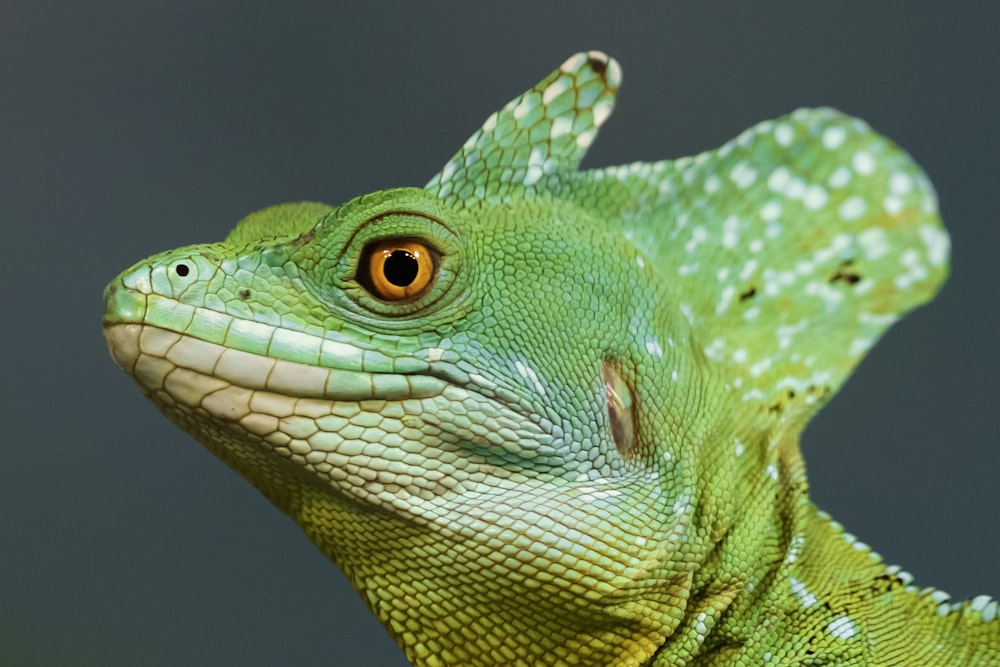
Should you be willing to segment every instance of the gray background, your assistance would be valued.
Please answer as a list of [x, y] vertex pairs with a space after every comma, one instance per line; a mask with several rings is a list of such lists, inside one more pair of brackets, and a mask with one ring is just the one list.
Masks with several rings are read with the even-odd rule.
[[954, 276], [936, 303], [898, 324], [804, 437], [815, 498], [855, 533], [928, 584], [960, 596], [999, 594], [997, 481], [1000, 465], [994, 425], [1000, 360], [997, 350], [996, 186], [1000, 155], [997, 16], [990, 3], [859, 2], [698, 5], [608, 3], [368, 4], [364, 10], [332, 3], [7, 1], [0, 4], [0, 210], [3, 252], [2, 411], [5, 430], [0, 461], [0, 665], [208, 665], [405, 664], [401, 654], [333, 566], [257, 492], [163, 419], [109, 360], [100, 331], [101, 289], [120, 269], [157, 250], [220, 238], [243, 214], [268, 204], [309, 198], [335, 203], [376, 188], [424, 183], [491, 111], [534, 83], [576, 50], [599, 47], [620, 59], [626, 76], [617, 111], [588, 158], [589, 166], [680, 156], [717, 146], [746, 127], [802, 105], [829, 104], [863, 117], [911, 151], [936, 183], [954, 243]]

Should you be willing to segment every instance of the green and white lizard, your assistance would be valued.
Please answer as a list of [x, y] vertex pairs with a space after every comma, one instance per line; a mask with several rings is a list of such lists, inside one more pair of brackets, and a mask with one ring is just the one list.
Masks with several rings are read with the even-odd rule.
[[946, 275], [949, 247], [928, 178], [903, 151], [858, 120], [829, 109], [804, 109], [752, 128], [717, 150], [678, 160], [578, 171], [578, 164], [612, 110], [621, 75], [618, 63], [599, 52], [577, 53], [540, 83], [493, 114], [425, 188], [396, 188], [359, 197], [339, 206], [303, 202], [264, 209], [242, 220], [223, 242], [185, 247], [153, 256], [122, 273], [105, 290], [104, 329], [112, 356], [161, 410], [288, 513], [338, 566], [416, 665], [1000, 665], [1000, 610], [987, 596], [956, 604], [938, 591], [920, 589], [810, 503], [799, 443], [801, 430], [891, 323], [932, 296]]

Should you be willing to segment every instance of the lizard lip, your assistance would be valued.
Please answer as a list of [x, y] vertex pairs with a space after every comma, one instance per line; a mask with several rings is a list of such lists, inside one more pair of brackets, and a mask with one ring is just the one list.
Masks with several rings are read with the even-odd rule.
[[132, 376], [146, 390], [154, 394], [163, 391], [179, 402], [193, 406], [201, 404], [210, 394], [226, 387], [232, 387], [293, 398], [324, 399], [328, 401], [397, 400], [426, 397], [440, 394], [448, 383], [432, 376], [359, 371], [321, 367], [245, 352], [148, 324], [105, 322], [104, 333], [111, 355], [117, 365]]

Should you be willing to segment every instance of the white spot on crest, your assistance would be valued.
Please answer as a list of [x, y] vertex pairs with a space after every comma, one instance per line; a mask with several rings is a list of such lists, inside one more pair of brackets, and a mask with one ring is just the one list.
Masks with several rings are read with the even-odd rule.
[[796, 562], [801, 554], [804, 544], [804, 537], [800, 535], [794, 535], [790, 540], [784, 561], [787, 564], [792, 564]]
[[826, 302], [829, 311], [843, 300], [843, 293], [825, 282], [815, 281], [811, 281], [805, 286], [804, 293], [811, 296], [815, 296]]
[[[569, 88], [570, 83], [568, 79], [563, 77], [559, 77], [544, 90], [542, 97], [543, 104], [548, 105], [559, 95], [564, 92]], [[520, 117], [515, 113], [515, 117]]]
[[692, 252], [701, 243], [702, 243], [708, 239], [708, 234], [707, 229], [703, 226], [699, 225], [692, 228], [691, 238], [685, 245], [685, 251]]
[[728, 285], [722, 291], [719, 302], [716, 307], [715, 312], [716, 316], [722, 316], [728, 308], [736, 292], [735, 287]]
[[849, 169], [845, 167], [838, 167], [831, 175], [828, 180], [829, 187], [837, 189], [842, 188], [848, 185], [851, 179], [851, 173]]
[[841, 145], [846, 137], [846, 132], [843, 127], [835, 126], [827, 127], [822, 136], [822, 141], [825, 148], [829, 150], [835, 150]]
[[758, 172], [745, 161], [743, 161], [734, 166], [730, 173], [730, 178], [737, 187], [744, 190], [751, 186], [755, 180]]
[[596, 104], [595, 105], [592, 112], [593, 116], [593, 122], [596, 127], [600, 127], [607, 119], [611, 115], [612, 109], [612, 105], [610, 101], [603, 101]]
[[440, 181], [445, 182], [451, 179], [455, 172], [457, 167], [453, 160], [447, 163], [443, 168], [440, 175]]
[[744, 265], [739, 275], [740, 280], [746, 281], [751, 277], [756, 270], [759, 264], [758, 260], [754, 259], [750, 259]]
[[950, 240], [947, 233], [935, 227], [928, 225], [920, 226], [919, 233], [921, 238], [927, 247], [928, 251], [928, 257], [931, 263], [937, 266], [944, 264], [948, 258], [950, 246]]
[[588, 56], [592, 53], [594, 58], [601, 60], [607, 60], [608, 58], [603, 52], [597, 51], [592, 51], [587, 54], [579, 53], [575, 54], [562, 63], [559, 68], [560, 71], [569, 73], [578, 70], [585, 61]]
[[731, 248], [735, 247], [739, 239], [738, 229], [739, 223], [739, 219], [735, 215], [731, 215], [725, 219], [722, 225], [722, 245], [726, 248]]
[[534, 185], [541, 177], [544, 173], [540, 165], [529, 165], [526, 170], [523, 180], [523, 184], [526, 186]]
[[857, 357], [861, 355], [871, 347], [871, 340], [866, 338], [855, 338], [851, 343], [849, 349], [849, 354], [852, 356]]
[[772, 221], [778, 219], [781, 215], [782, 211], [782, 207], [780, 202], [776, 200], [770, 200], [761, 208], [760, 215], [763, 220], [768, 221]]
[[650, 338], [645, 341], [644, 346], [648, 353], [653, 354], [657, 356], [662, 358], [663, 354], [662, 348], [660, 344], [656, 338]]
[[766, 357], [752, 365], [749, 369], [751, 376], [758, 377], [770, 369], [772, 362], [771, 357]]
[[870, 153], [863, 151], [859, 151], [854, 154], [852, 161], [853, 168], [860, 174], [865, 175], [871, 174], [875, 168], [875, 162]]
[[640, 256], [636, 256], [636, 261], [637, 265], [641, 268], [645, 268], [645, 263], [644, 259]]
[[588, 129], [577, 135], [576, 142], [579, 147], [584, 149], [588, 148], [593, 142], [596, 135], [594, 129]]
[[[674, 192], [674, 183], [671, 179], [665, 178], [660, 181], [658, 188], [658, 194], [662, 197], [668, 196]], [[594, 173], [600, 173], [599, 171]]]
[[858, 313], [858, 321], [865, 324], [870, 324], [879, 327], [888, 327], [898, 319], [899, 315], [892, 313], [875, 313], [862, 311]]
[[778, 123], [774, 129], [774, 136], [776, 141], [780, 146], [785, 147], [790, 145], [794, 138], [794, 129], [786, 123]]
[[820, 186], [814, 184], [807, 187], [804, 194], [803, 202], [806, 207], [811, 210], [816, 210], [821, 208], [826, 205], [828, 198], [826, 191]]
[[836, 252], [841, 252], [851, 247], [852, 241], [851, 235], [844, 233], [838, 233], [831, 241], [831, 248]]
[[827, 631], [836, 638], [845, 640], [854, 637], [857, 633], [857, 626], [850, 617], [843, 615], [833, 619], [827, 627]]
[[838, 213], [841, 218], [848, 221], [856, 219], [865, 213], [867, 206], [865, 200], [859, 196], [853, 196], [844, 201], [839, 208]]
[[874, 260], [878, 259], [888, 253], [890, 249], [889, 243], [885, 233], [881, 228], [873, 227], [860, 233], [857, 238], [858, 242], [864, 250], [866, 258]]
[[804, 195], [806, 188], [804, 181], [800, 178], [792, 177], [787, 185], [784, 192], [785, 196], [791, 199], [801, 199]]
[[779, 166], [773, 170], [768, 179], [767, 184], [769, 189], [779, 193], [783, 192], [785, 186], [791, 177], [789, 170], [783, 166]]
[[704, 349], [704, 352], [706, 356], [715, 361], [721, 360], [723, 351], [725, 347], [725, 341], [722, 337], [717, 337], [710, 342]]
[[803, 582], [793, 577], [789, 580], [793, 595], [799, 600], [803, 608], [807, 609], [812, 607], [818, 603], [818, 600], [814, 594], [810, 592]]
[[912, 189], [912, 181], [909, 176], [903, 173], [897, 172], [890, 177], [889, 184], [890, 191], [898, 195], [905, 195]]
[[569, 133], [572, 128], [572, 118], [569, 116], [560, 116], [553, 121], [550, 132], [550, 136], [554, 139]]
[[787, 349], [791, 344], [791, 340], [793, 336], [806, 330], [808, 324], [808, 320], [802, 320], [792, 325], [783, 325], [776, 328], [775, 332], [779, 345], [779, 349]]
[[721, 183], [717, 175], [711, 174], [705, 179], [704, 186], [705, 191], [710, 194], [714, 193], [720, 189]]
[[525, 95], [520, 98], [518, 103], [513, 110], [512, 114], [516, 120], [523, 117], [535, 106], [530, 99], [531, 95]]
[[888, 195], [883, 202], [883, 207], [889, 214], [894, 215], [899, 213], [903, 208], [903, 202], [899, 197], [892, 195]]
[[776, 465], [772, 463], [767, 466], [766, 471], [767, 476], [771, 478], [774, 482], [778, 480], [778, 471]]

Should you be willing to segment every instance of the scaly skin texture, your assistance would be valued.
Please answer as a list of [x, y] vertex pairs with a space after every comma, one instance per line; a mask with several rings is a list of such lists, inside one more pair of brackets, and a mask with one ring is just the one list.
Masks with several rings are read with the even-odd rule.
[[908, 574], [890, 566], [809, 503], [799, 433], [885, 329], [902, 314], [930, 298], [946, 275], [948, 247], [930, 182], [908, 156], [862, 122], [829, 109], [804, 109], [754, 127], [720, 149], [681, 160], [578, 171], [580, 160], [611, 111], [621, 75], [617, 62], [594, 52], [576, 54], [537, 86], [495, 113], [426, 186], [370, 193], [337, 207], [305, 202], [266, 209], [240, 222], [225, 241], [164, 252], [129, 268], [106, 288], [105, 331], [112, 355], [159, 408], [287, 512], [344, 573], [416, 665], [1000, 665], [999, 605], [985, 597], [953, 605], [939, 592], [912, 588]]

